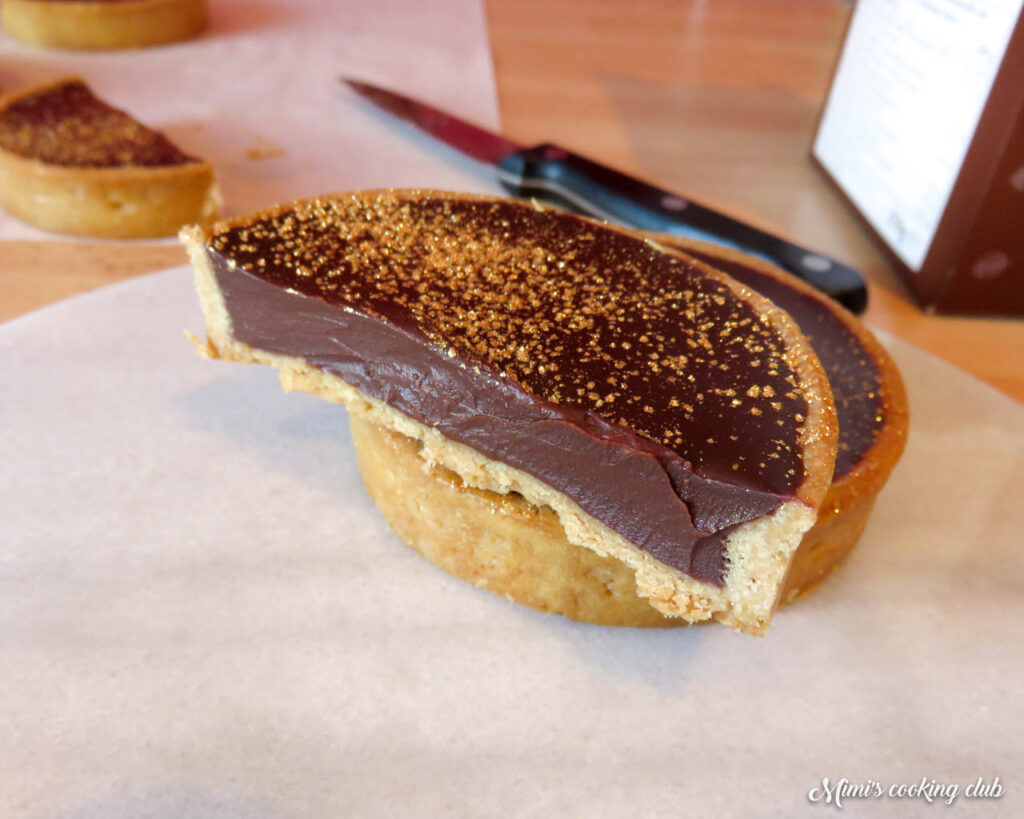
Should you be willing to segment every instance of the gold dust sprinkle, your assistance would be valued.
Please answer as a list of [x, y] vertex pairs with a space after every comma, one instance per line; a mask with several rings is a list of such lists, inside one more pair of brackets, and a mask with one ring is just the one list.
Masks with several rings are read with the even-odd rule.
[[[411, 195], [385, 193], [314, 199], [213, 237], [209, 246], [269, 281], [420, 332], [452, 358], [491, 369], [533, 395], [585, 410], [680, 452], [696, 465], [715, 457], [714, 446], [704, 443], [715, 426], [739, 429], [751, 459], [736, 459], [732, 468], [756, 476], [762, 463], [800, 464], [794, 420], [801, 424], [806, 407], [777, 332], [720, 283], [674, 256], [656, 253], [642, 242], [556, 212], [499, 200], [418, 199]], [[742, 398], [770, 398], [779, 394], [787, 399], [744, 408]], [[769, 440], [788, 425], [791, 436], [781, 444]], [[613, 385], [607, 394], [598, 384]]]

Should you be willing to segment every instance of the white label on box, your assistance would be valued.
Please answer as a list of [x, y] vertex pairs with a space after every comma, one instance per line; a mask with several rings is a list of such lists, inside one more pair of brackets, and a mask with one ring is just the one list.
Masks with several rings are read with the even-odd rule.
[[860, 0], [854, 13], [814, 145], [815, 156], [895, 252], [911, 269], [918, 270], [924, 261], [962, 165], [1024, 0]]

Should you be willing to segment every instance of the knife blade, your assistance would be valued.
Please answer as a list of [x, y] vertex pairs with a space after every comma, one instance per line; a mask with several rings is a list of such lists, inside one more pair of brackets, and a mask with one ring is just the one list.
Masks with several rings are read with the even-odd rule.
[[453, 148], [495, 168], [499, 182], [514, 195], [540, 198], [606, 221], [621, 223], [628, 227], [671, 234], [713, 242], [766, 258], [827, 294], [857, 315], [865, 311], [868, 292], [863, 277], [854, 269], [823, 254], [802, 247], [682, 196], [662, 189], [556, 145], [547, 143], [528, 148], [444, 111], [401, 94], [354, 79], [341, 78], [351, 89], [378, 107], [410, 123]]

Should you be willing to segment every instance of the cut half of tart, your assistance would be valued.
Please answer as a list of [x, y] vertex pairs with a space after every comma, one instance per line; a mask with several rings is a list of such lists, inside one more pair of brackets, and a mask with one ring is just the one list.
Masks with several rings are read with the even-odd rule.
[[23, 42], [46, 48], [94, 50], [109, 50], [146, 47], [191, 38], [205, 27], [207, 19], [205, 0], [4, 0], [0, 9], [4, 27], [11, 36]]
[[[371, 191], [306, 200], [182, 233], [195, 268], [210, 356], [277, 366], [286, 389], [300, 389], [347, 405], [355, 416], [407, 439], [423, 469], [443, 468], [457, 491], [512, 496], [554, 517], [569, 543], [627, 566], [638, 595], [663, 614], [692, 623], [714, 618], [748, 634], [764, 633], [779, 600], [791, 561], [831, 482], [836, 450], [835, 414], [826, 376], [799, 328], [771, 303], [700, 262], [669, 253], [637, 236], [574, 216], [504, 199], [417, 191]], [[449, 513], [425, 498], [417, 513], [426, 524]], [[437, 561], [460, 576], [477, 581], [458, 561]], [[525, 603], [526, 595], [488, 585]], [[472, 555], [478, 544], [460, 544]]]
[[218, 216], [221, 202], [211, 165], [184, 152], [165, 136], [97, 98], [81, 79], [70, 78], [0, 98], [0, 205], [11, 214], [31, 224], [53, 232], [95, 237], [134, 238], [173, 235], [183, 224], [210, 221]]
[[901, 456], [907, 437], [909, 415], [905, 390], [897, 365], [865, 325], [839, 304], [787, 272], [762, 259], [716, 245], [659, 234], [647, 234], [662, 245], [709, 264], [771, 300], [790, 315], [804, 332], [822, 363], [831, 384], [839, 428], [838, 450], [832, 482], [814, 527], [805, 536], [784, 587], [783, 601], [791, 600], [823, 579], [858, 542], [878, 495]]

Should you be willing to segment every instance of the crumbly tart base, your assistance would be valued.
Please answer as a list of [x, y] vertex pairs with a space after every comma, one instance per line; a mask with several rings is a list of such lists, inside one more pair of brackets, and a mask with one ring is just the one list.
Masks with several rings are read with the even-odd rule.
[[[300, 390], [346, 406], [353, 414], [416, 441], [422, 459], [429, 467], [440, 466], [456, 474], [466, 487], [506, 495], [514, 492], [536, 507], [552, 509], [569, 543], [621, 562], [633, 573], [638, 595], [663, 615], [693, 623], [714, 619], [738, 631], [759, 636], [765, 632], [778, 605], [791, 560], [803, 536], [815, 522], [818, 508], [805, 498], [782, 502], [774, 513], [736, 528], [725, 540], [727, 571], [723, 586], [702, 582], [658, 561], [585, 512], [569, 498], [525, 472], [486, 457], [345, 383], [297, 358], [255, 349], [233, 338], [231, 320], [204, 244], [211, 233], [193, 226], [180, 232], [196, 272], [196, 284], [205, 317], [207, 341], [198, 345], [205, 356], [240, 362], [262, 363], [278, 368], [284, 390]], [[824, 494], [835, 453], [834, 412], [824, 373], [792, 324], [794, 342], [801, 350], [803, 373], [816, 400], [812, 405], [804, 442], [808, 478], [801, 490], [812, 493], [816, 504]], [[768, 303], [751, 293], [753, 300]], [[789, 319], [780, 313], [787, 328]]]
[[42, 229], [57, 233], [105, 238], [146, 238], [172, 236], [185, 224], [212, 221], [219, 218], [221, 199], [211, 164], [200, 162], [164, 167], [106, 168], [82, 168], [53, 165], [22, 157], [0, 149], [0, 206], [15, 217]]
[[183, 40], [194, 36], [207, 25], [206, 0], [129, 0], [125, 2], [38, 2], [31, 0], [4, 0], [0, 9], [4, 27], [11, 36], [25, 43], [46, 48], [94, 50], [109, 50], [144, 47]]
[[673, 252], [690, 249], [742, 264], [774, 278], [816, 301], [832, 312], [859, 341], [878, 370], [885, 421], [872, 446], [850, 472], [832, 481], [820, 509], [817, 522], [805, 536], [796, 554], [783, 591], [783, 602], [791, 601], [823, 580], [856, 545], [866, 525], [876, 498], [898, 461], [905, 446], [909, 423], [908, 401], [901, 375], [891, 356], [857, 317], [797, 277], [763, 259], [709, 243], [663, 234], [644, 233], [647, 237]]
[[419, 553], [450, 574], [517, 603], [584, 622], [614, 626], [659, 627], [688, 624], [682, 619], [665, 617], [638, 595], [634, 574], [624, 563], [568, 542], [557, 515], [549, 507], [534, 506], [517, 493], [502, 494], [466, 486], [458, 474], [438, 464], [430, 465], [420, 456], [421, 443], [355, 414], [349, 415], [357, 461], [370, 496], [396, 534]]
[[[353, 413], [350, 420], [357, 460], [369, 494], [397, 536], [443, 570], [479, 587], [531, 608], [598, 625], [634, 627], [669, 627], [690, 625], [686, 620], [660, 613], [638, 594], [634, 573], [621, 560], [599, 555], [568, 540], [556, 514], [550, 508], [533, 505], [516, 493], [503, 493], [467, 487], [458, 474], [436, 463], [431, 464], [421, 457], [419, 442]], [[875, 500], [871, 497], [809, 531], [795, 555], [781, 595], [783, 605], [817, 584], [833, 570], [860, 536]]]

